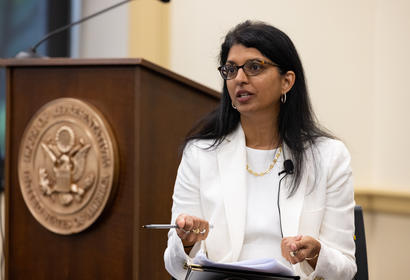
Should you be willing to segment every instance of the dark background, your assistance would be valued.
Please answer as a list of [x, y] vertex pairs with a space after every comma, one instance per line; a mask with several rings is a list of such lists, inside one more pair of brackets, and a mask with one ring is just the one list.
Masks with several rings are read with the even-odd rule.
[[[71, 22], [71, 0], [0, 0], [0, 58], [13, 58], [19, 51], [23, 51], [28, 49], [42, 39], [47, 33]], [[64, 31], [40, 45], [37, 51], [40, 55], [52, 57], [70, 57], [70, 31]], [[4, 167], [5, 145], [5, 120], [6, 116], [5, 83], [5, 70], [0, 67], [0, 191], [4, 190]]]

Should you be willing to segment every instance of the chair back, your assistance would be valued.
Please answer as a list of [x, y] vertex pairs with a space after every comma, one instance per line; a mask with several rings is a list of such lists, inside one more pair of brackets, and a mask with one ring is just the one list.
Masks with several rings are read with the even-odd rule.
[[355, 254], [357, 267], [357, 272], [354, 279], [359, 280], [368, 280], [368, 273], [367, 252], [366, 245], [365, 232], [362, 207], [356, 204], [354, 211], [355, 223], [355, 240], [356, 250]]

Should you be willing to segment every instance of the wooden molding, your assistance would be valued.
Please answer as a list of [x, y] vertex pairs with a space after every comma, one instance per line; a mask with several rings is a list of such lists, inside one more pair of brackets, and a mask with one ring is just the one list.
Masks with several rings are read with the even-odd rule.
[[365, 211], [371, 211], [378, 212], [399, 214], [410, 215], [410, 191], [406, 190], [402, 190], [396, 189], [392, 190], [373, 188], [355, 188], [355, 198], [356, 204], [361, 205]]

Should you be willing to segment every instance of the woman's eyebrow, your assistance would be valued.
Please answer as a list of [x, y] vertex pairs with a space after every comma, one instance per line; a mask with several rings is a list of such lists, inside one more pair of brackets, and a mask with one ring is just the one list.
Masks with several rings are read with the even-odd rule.
[[[265, 61], [265, 59], [257, 57], [253, 58], [251, 58], [246, 60], [245, 63], [249, 61]], [[231, 60], [227, 60], [226, 63], [233, 64], [238, 64], [236, 63], [235, 62]]]

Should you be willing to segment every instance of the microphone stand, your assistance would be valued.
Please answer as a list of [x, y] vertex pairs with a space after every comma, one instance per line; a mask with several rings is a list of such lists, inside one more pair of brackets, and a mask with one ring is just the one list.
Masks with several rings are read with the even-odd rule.
[[16, 58], [48, 58], [43, 56], [42, 56], [37, 53], [36, 50], [38, 47], [40, 45], [51, 37], [73, 26], [81, 23], [99, 15], [117, 7], [124, 4], [135, 0], [125, 0], [107, 8], [90, 15], [79, 20], [66, 25], [59, 28], [47, 34], [39, 41], [33, 46], [31, 47], [26, 51], [22, 51], [18, 53], [15, 57]]

